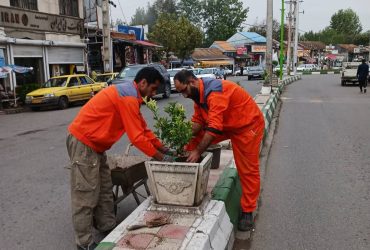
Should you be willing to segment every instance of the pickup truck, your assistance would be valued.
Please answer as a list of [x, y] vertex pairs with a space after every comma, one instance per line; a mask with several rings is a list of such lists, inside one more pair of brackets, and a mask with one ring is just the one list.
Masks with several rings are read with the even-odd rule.
[[358, 83], [357, 75], [357, 71], [358, 67], [361, 63], [362, 62], [343, 62], [343, 65], [341, 79], [341, 85], [344, 86], [348, 83], [350, 83], [354, 84]]

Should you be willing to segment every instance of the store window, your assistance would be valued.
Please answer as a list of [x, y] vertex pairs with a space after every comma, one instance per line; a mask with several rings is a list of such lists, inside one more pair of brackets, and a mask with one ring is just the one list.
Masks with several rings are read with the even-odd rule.
[[37, 1], [38, 0], [10, 0], [10, 4], [11, 6], [20, 8], [34, 10], [38, 10]]
[[63, 15], [70, 16], [79, 17], [79, 11], [78, 4], [78, 0], [59, 0], [60, 14]]

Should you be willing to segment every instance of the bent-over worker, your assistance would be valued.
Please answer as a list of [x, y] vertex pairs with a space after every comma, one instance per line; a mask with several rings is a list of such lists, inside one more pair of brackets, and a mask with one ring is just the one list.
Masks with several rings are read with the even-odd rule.
[[193, 126], [192, 128], [194, 137], [188, 145], [189, 155], [188, 162], [197, 162], [202, 154], [210, 145], [227, 139], [231, 139], [232, 147], [235, 160], [242, 187], [241, 207], [242, 213], [238, 225], [239, 230], [246, 231], [253, 229], [253, 212], [256, 208], [257, 201], [260, 190], [259, 153], [260, 147], [264, 132], [264, 118], [262, 113], [252, 97], [242, 88], [233, 82], [225, 80], [219, 80], [208, 78], [197, 79], [191, 71], [183, 70], [175, 75], [174, 79], [176, 88], [178, 92], [182, 93], [185, 98], [191, 98], [194, 102], [194, 113], [192, 118]]

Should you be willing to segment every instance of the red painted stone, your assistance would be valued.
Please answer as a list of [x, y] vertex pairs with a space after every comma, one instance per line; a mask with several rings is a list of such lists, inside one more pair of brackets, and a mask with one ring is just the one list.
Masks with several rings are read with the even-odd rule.
[[143, 234], [129, 234], [125, 235], [122, 239], [119, 240], [116, 246], [118, 247], [136, 249], [143, 249], [147, 248], [151, 241], [153, 240], [154, 236], [155, 235], [142, 233]]
[[144, 217], [144, 221], [149, 221], [154, 219], [155, 218], [162, 216], [167, 218], [167, 220], [170, 216], [170, 214], [169, 213], [159, 212], [155, 212], [149, 211], [145, 213]]
[[173, 239], [183, 240], [185, 237], [189, 229], [189, 227], [176, 225], [170, 224], [171, 225], [167, 225], [163, 226], [157, 234], [160, 237], [166, 238]]

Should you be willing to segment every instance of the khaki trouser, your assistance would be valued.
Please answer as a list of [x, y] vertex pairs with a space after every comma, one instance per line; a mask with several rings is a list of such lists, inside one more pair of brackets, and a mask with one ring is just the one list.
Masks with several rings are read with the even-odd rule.
[[116, 223], [114, 212], [111, 175], [109, 167], [107, 163], [107, 158], [105, 153], [99, 154], [78, 140], [72, 135], [68, 135], [67, 140], [67, 148], [71, 164], [71, 191], [72, 211], [73, 227], [74, 225], [76, 243], [81, 246], [85, 246], [89, 244], [93, 241], [92, 233], [93, 229], [93, 220], [95, 221], [95, 225], [100, 232], [105, 232], [115, 227]]

